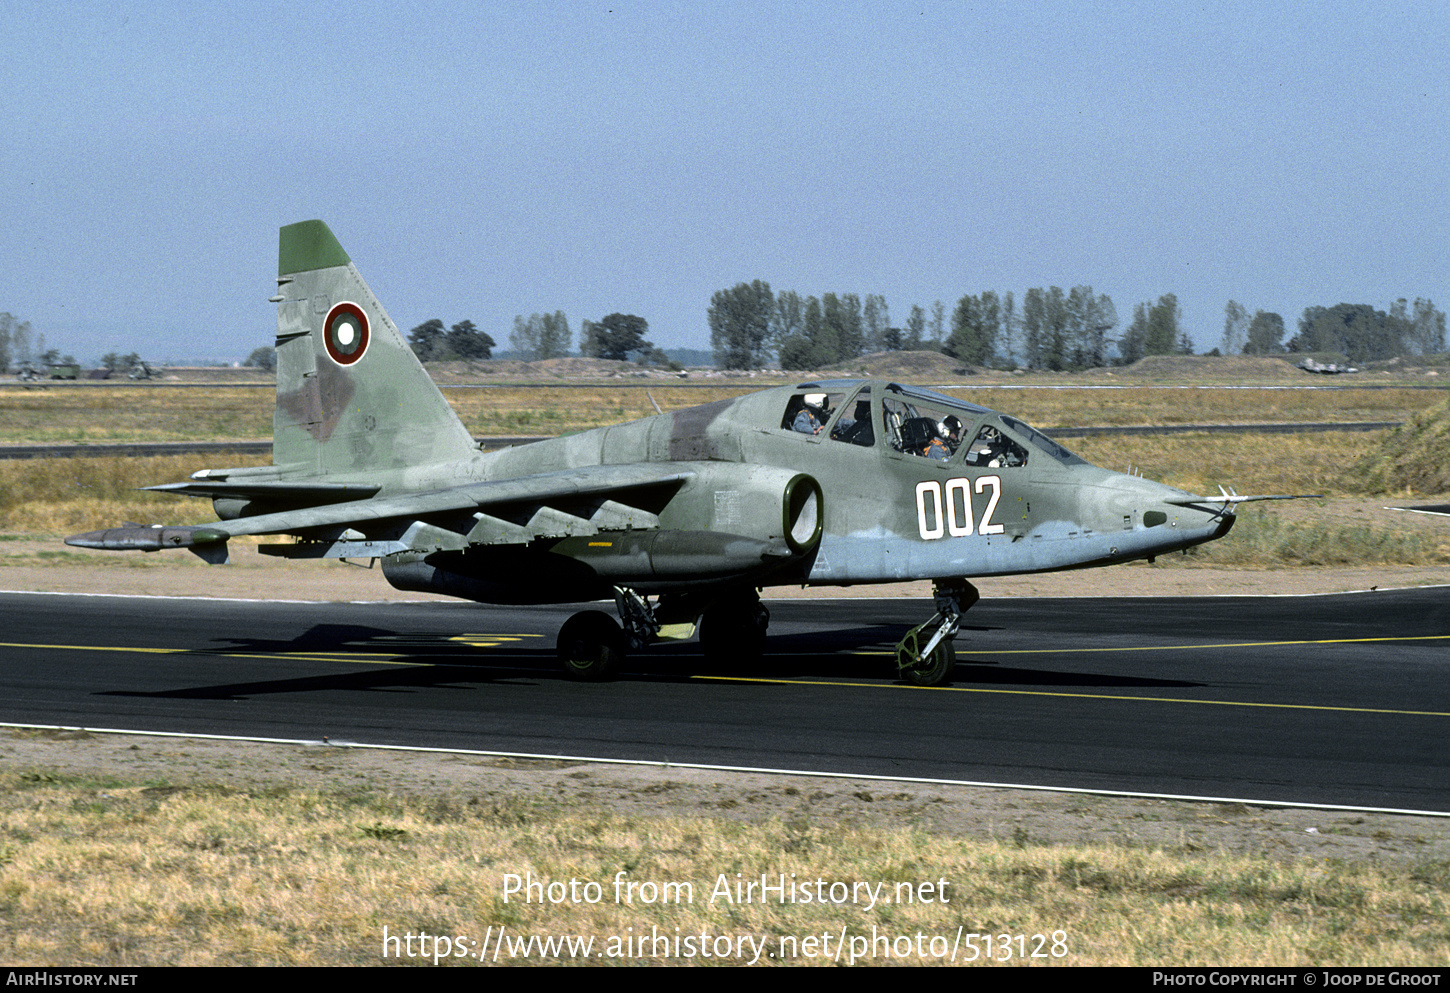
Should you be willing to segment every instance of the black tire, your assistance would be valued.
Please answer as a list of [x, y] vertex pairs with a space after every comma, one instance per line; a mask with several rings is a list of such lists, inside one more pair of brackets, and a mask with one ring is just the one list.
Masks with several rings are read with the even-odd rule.
[[603, 611], [591, 610], [574, 614], [560, 629], [557, 641], [557, 651], [566, 674], [571, 678], [583, 681], [600, 681], [612, 678], [625, 657], [625, 643], [623, 631], [615, 620]]
[[722, 601], [706, 610], [701, 619], [700, 641], [705, 658], [712, 666], [747, 667], [757, 662], [763, 654], [770, 613], [757, 599], [753, 598]]
[[917, 665], [903, 669], [901, 674], [904, 681], [911, 685], [922, 686], [940, 686], [948, 683], [955, 667], [956, 657], [952, 640], [948, 638], [941, 641], [932, 652], [931, 656]]

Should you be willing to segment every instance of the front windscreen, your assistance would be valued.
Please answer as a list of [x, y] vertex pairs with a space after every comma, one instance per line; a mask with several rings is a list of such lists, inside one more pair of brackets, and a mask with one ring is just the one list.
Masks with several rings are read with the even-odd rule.
[[1019, 419], [1005, 415], [999, 415], [1001, 422], [1021, 439], [1044, 452], [1065, 465], [1077, 465], [1088, 464], [1086, 461], [1039, 431]]

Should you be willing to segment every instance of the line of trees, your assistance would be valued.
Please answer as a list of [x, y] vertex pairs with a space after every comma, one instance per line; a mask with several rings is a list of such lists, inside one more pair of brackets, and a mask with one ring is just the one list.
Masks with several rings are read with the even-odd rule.
[[767, 282], [757, 280], [715, 292], [707, 312], [715, 363], [723, 368], [758, 368], [775, 356], [785, 369], [804, 369], [831, 365], [872, 351], [940, 349], [943, 340], [944, 306], [938, 301], [929, 320], [921, 306], [914, 306], [904, 328], [893, 326], [885, 297], [873, 294], [833, 293], [803, 297], [794, 289], [775, 294]]
[[[1011, 292], [999, 296], [994, 290], [962, 297], [951, 313], [949, 333], [945, 305], [937, 300], [929, 311], [914, 304], [903, 327], [892, 326], [887, 302], [883, 296], [829, 293], [803, 298], [794, 290], [774, 294], [767, 282], [758, 280], [715, 292], [707, 313], [716, 363], [725, 368], [756, 368], [774, 356], [785, 369], [818, 368], [850, 360], [869, 352], [904, 350], [941, 351], [970, 365], [1016, 365], [1019, 357], [1030, 368], [1067, 369], [1107, 364], [1118, 314], [1110, 298], [1082, 285], [1065, 292], [1059, 287], [1030, 289], [1018, 307]], [[1169, 297], [1154, 306], [1167, 315], [1170, 351], [1188, 340], [1178, 328], [1176, 301]], [[1145, 354], [1160, 347], [1159, 334], [1144, 332], [1134, 347]]]
[[410, 347], [421, 361], [484, 360], [491, 358], [496, 343], [492, 337], [481, 331], [469, 319], [459, 322], [446, 329], [441, 319], [434, 318], [419, 325], [408, 333], [407, 338]]
[[941, 351], [970, 365], [1015, 365], [1017, 355], [1028, 368], [1057, 370], [1103, 366], [1109, 362], [1110, 331], [1118, 324], [1116, 309], [1107, 294], [1095, 294], [1090, 286], [1076, 286], [1066, 293], [1059, 287], [1029, 289], [1024, 295], [1019, 311], [1011, 291], [1000, 297], [993, 291], [962, 297], [952, 312], [950, 335]]
[[8, 312], [0, 313], [0, 372], [9, 370], [12, 359], [18, 364], [31, 362], [36, 353], [43, 353], [45, 349], [44, 334], [34, 336], [30, 322], [20, 321]]
[[[1114, 338], [1119, 316], [1111, 299], [1090, 286], [1031, 288], [1017, 302], [1012, 292], [961, 296], [948, 318], [945, 305], [937, 300], [929, 311], [914, 304], [903, 327], [893, 326], [884, 296], [834, 293], [803, 297], [793, 289], [776, 294], [765, 281], [756, 280], [714, 293], [707, 313], [715, 364], [726, 369], [758, 368], [776, 358], [783, 369], [824, 368], [876, 351], [936, 350], [969, 365], [1056, 370], [1080, 369], [1131, 363], [1151, 355], [1192, 354], [1193, 342], [1183, 327], [1177, 297], [1170, 293], [1135, 305], [1131, 322]], [[1411, 354], [1432, 354], [1446, 350], [1446, 316], [1428, 299], [1399, 299], [1386, 313], [1364, 304], [1305, 308], [1296, 335], [1285, 342], [1286, 324], [1279, 313], [1249, 310], [1231, 299], [1226, 306], [1221, 354], [1265, 355], [1288, 352], [1335, 352], [1359, 362]], [[636, 315], [617, 313], [581, 325], [578, 349], [585, 357], [664, 363], [668, 358], [648, 341], [648, 321]], [[408, 343], [423, 361], [491, 358], [494, 340], [466, 320], [447, 329], [435, 318], [411, 330]], [[569, 355], [572, 334], [564, 311], [515, 317], [510, 346], [521, 359], [539, 360]], [[29, 342], [29, 327], [0, 314], [0, 360], [8, 361], [11, 341]]]
[[[596, 321], [587, 320], [582, 321], [577, 354], [586, 357], [623, 361], [634, 354], [640, 362], [665, 362], [668, 358], [646, 338], [649, 330], [648, 322], [637, 314], [612, 313]], [[561, 309], [551, 314], [533, 314], [527, 320], [520, 315], [515, 317], [514, 330], [510, 337], [510, 347], [520, 359], [535, 361], [570, 355], [571, 334], [567, 317]]]
[[1246, 308], [1231, 299], [1225, 306], [1225, 322], [1222, 343], [1222, 354], [1268, 355], [1283, 352], [1285, 328], [1282, 316], [1277, 313], [1257, 310], [1251, 319]]
[[1222, 347], [1225, 354], [1339, 353], [1356, 363], [1416, 354], [1429, 355], [1446, 351], [1446, 315], [1429, 300], [1417, 298], [1412, 305], [1402, 297], [1386, 312], [1365, 304], [1339, 304], [1333, 307], [1307, 306], [1298, 322], [1297, 334], [1285, 342], [1286, 327], [1280, 314], [1259, 310], [1250, 319], [1246, 308], [1231, 299], [1226, 305]]
[[585, 319], [581, 326], [579, 352], [581, 356], [621, 361], [625, 361], [631, 353], [638, 353], [643, 360], [652, 357], [656, 350], [645, 336], [648, 332], [648, 324], [645, 319], [636, 315], [613, 313], [596, 322]]
[[134, 352], [123, 355], [114, 351], [105, 354], [100, 360], [100, 367], [113, 372], [128, 371], [143, 363], [139, 353]]
[[513, 331], [510, 336], [510, 348], [521, 358], [532, 361], [561, 357], [568, 354], [572, 342], [567, 317], [561, 309], [551, 314], [533, 314], [527, 320], [520, 315], [515, 317]]
[[1292, 352], [1342, 352], [1353, 362], [1362, 362], [1413, 354], [1430, 354], [1444, 351], [1446, 347], [1446, 316], [1428, 300], [1416, 299], [1411, 314], [1407, 300], [1400, 298], [1387, 314], [1368, 305], [1339, 304], [1331, 308], [1307, 307], [1299, 321], [1298, 334], [1285, 345]]
[[1181, 317], [1176, 296], [1172, 293], [1161, 296], [1155, 304], [1146, 302], [1135, 305], [1133, 320], [1118, 341], [1118, 359], [1120, 364], [1130, 364], [1150, 355], [1192, 354], [1192, 341], [1181, 325]]

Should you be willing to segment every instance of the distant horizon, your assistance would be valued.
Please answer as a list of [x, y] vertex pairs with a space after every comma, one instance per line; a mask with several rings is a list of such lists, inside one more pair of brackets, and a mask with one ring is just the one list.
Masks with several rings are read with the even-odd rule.
[[[1343, 357], [1343, 353], [1327, 352], [1279, 352], [1262, 355], [1214, 355], [1206, 353], [1146, 356], [1142, 361], [1157, 359], [1227, 359], [1272, 360], [1296, 366], [1307, 358], [1330, 356]], [[153, 369], [171, 368], [182, 369], [245, 369], [242, 360], [214, 360], [190, 358], [153, 360], [141, 356]], [[687, 368], [719, 368], [713, 361], [713, 353], [707, 349], [678, 349], [666, 353]], [[454, 362], [473, 364], [496, 362], [526, 362], [549, 361], [518, 358], [517, 354], [507, 350], [484, 359], [450, 359], [425, 362], [424, 366]], [[935, 349], [919, 349], [864, 353], [857, 360], [892, 354], [936, 355], [951, 363], [960, 364], [957, 360]], [[995, 372], [1023, 371], [1051, 375], [1069, 375], [1095, 371], [1090, 369], [1056, 370], [1033, 370], [1009, 369], [999, 365], [979, 366]], [[570, 352], [553, 358], [562, 359], [581, 359], [635, 366], [636, 362], [583, 356], [576, 352]], [[1414, 365], [1418, 355], [1363, 363], [1366, 367], [1394, 363]], [[805, 374], [820, 370], [783, 370], [776, 361], [757, 367], [755, 371], [794, 372]], [[676, 358], [676, 353], [709, 357], [709, 362], [686, 361]], [[90, 362], [77, 360], [83, 371], [103, 368], [97, 359]], [[1098, 371], [1130, 368], [1135, 363], [1097, 367]], [[821, 368], [831, 369], [850, 364], [851, 359]], [[1443, 361], [1432, 361], [1422, 364], [1437, 367], [1448, 364]], [[659, 365], [646, 365], [639, 368], [661, 369]], [[1443, 359], [1445, 352], [1427, 358]], [[752, 370], [734, 370], [743, 374]]]

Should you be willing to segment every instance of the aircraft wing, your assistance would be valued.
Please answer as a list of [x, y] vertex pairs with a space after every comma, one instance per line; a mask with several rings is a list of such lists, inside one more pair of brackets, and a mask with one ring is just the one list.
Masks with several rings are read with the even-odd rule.
[[[293, 534], [302, 539], [296, 544], [261, 546], [263, 552], [291, 557], [373, 557], [413, 549], [458, 549], [473, 543], [522, 543], [535, 538], [591, 534], [604, 530], [645, 530], [659, 527], [657, 511], [693, 474], [671, 464], [642, 464], [593, 466], [426, 491], [346, 500], [346, 488], [334, 488], [311, 494], [313, 501], [344, 500], [194, 526], [150, 526], [133, 524], [66, 538], [70, 545], [111, 550], [189, 548], [210, 561], [225, 561], [225, 542], [237, 536]], [[203, 480], [155, 487], [172, 493], [203, 496], [240, 495], [296, 500], [309, 493], [308, 487]]]

